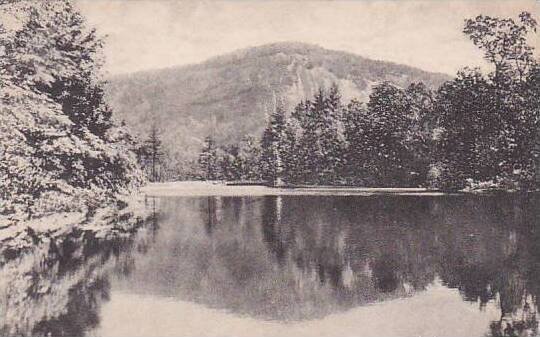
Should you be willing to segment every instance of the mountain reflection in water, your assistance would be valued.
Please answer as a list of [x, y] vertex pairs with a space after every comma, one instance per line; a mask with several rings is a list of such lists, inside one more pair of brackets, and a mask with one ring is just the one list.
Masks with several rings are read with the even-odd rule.
[[[481, 312], [489, 305], [498, 310], [497, 319], [483, 328], [486, 335], [501, 336], [538, 336], [537, 299], [540, 294], [540, 221], [537, 195], [518, 195], [505, 194], [496, 196], [379, 196], [375, 197], [323, 196], [211, 197], [194, 198], [172, 197], [157, 199], [159, 215], [155, 223], [144, 228], [130, 238], [109, 240], [99, 239], [83, 233], [37, 249], [35, 254], [26, 254], [0, 267], [0, 335], [5, 336], [80, 336], [103, 332], [101, 308], [109, 301], [114, 304], [116, 293], [192, 302], [241, 317], [284, 322], [316, 320], [375, 302], [380, 303], [397, 298], [412, 299], [434, 285], [458, 290], [463, 301], [476, 304]], [[434, 307], [441, 322], [451, 314], [452, 307]], [[117, 322], [128, 326], [134, 322]]]

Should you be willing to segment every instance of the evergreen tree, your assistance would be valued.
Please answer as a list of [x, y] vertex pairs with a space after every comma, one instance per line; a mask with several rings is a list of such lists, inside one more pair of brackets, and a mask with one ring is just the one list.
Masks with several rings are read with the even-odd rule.
[[341, 96], [337, 85], [333, 84], [327, 93], [325, 98], [321, 116], [323, 120], [321, 131], [322, 173], [322, 183], [338, 183], [339, 175], [344, 163], [343, 160], [344, 139], [342, 135], [343, 129], [342, 123], [343, 107], [341, 101]]
[[216, 146], [215, 141], [212, 136], [207, 136], [204, 141], [204, 145], [201, 153], [199, 157], [198, 163], [201, 170], [201, 178], [207, 180], [213, 180], [217, 179], [219, 175], [218, 158], [217, 150]]
[[266, 129], [264, 130], [261, 142], [261, 156], [262, 176], [264, 180], [274, 185], [280, 185], [284, 177], [283, 166], [283, 157], [286, 151], [284, 143], [286, 120], [284, 110], [279, 105], [270, 117]]
[[162, 149], [162, 144], [160, 134], [158, 128], [154, 122], [151, 127], [149, 135], [144, 145], [146, 157], [146, 161], [150, 168], [150, 181], [156, 182], [161, 180], [161, 174], [163, 170], [163, 159], [165, 155], [164, 151]]
[[296, 138], [296, 142], [297, 146], [292, 149], [298, 162], [295, 174], [296, 178], [296, 182], [307, 183], [315, 183], [317, 175], [316, 172], [317, 165], [316, 158], [317, 145], [314, 125], [312, 122], [313, 117], [310, 110], [312, 105], [311, 101], [307, 100], [299, 103], [295, 108], [291, 116], [291, 126], [295, 125], [297, 127]]
[[301, 135], [297, 141], [300, 151], [297, 156], [301, 162], [300, 175], [303, 181], [309, 183], [333, 183], [337, 180], [337, 175], [342, 165], [342, 161], [344, 141], [342, 137], [342, 107], [340, 94], [337, 86], [334, 84], [328, 92], [321, 88], [315, 95], [312, 100], [299, 104], [296, 108], [293, 116], [297, 121], [302, 130]]
[[299, 181], [301, 165], [300, 166], [299, 155], [300, 151], [298, 141], [298, 137], [300, 133], [299, 126], [293, 118], [289, 118], [286, 123], [282, 141], [283, 145], [282, 158], [283, 166], [284, 180], [289, 183], [294, 183]]
[[242, 177], [243, 166], [244, 164], [239, 152], [239, 146], [235, 144], [226, 146], [222, 147], [221, 146], [218, 157], [219, 166], [219, 175], [222, 179], [230, 181], [236, 181], [241, 179]]
[[240, 176], [242, 180], [248, 180], [253, 181], [261, 179], [260, 164], [261, 149], [259, 144], [255, 138], [251, 136], [245, 136], [241, 141], [239, 147], [239, 157], [238, 161], [242, 164], [239, 165], [241, 168]]
[[37, 95], [30, 90], [18, 87], [3, 77], [2, 82], [2, 92], [0, 122], [0, 195], [3, 206], [0, 212], [26, 214], [30, 217], [40, 211], [47, 212], [47, 207], [40, 210], [39, 200], [46, 197], [60, 200], [73, 194], [77, 191], [62, 179], [66, 167], [63, 158], [76, 151], [90, 151], [91, 147], [87, 143], [71, 138], [69, 131], [72, 124], [62, 115], [60, 106], [41, 95]]

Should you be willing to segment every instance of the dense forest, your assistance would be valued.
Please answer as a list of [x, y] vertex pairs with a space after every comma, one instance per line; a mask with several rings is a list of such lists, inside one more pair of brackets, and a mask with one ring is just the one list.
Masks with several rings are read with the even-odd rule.
[[247, 136], [238, 144], [222, 146], [211, 136], [207, 137], [199, 159], [199, 178], [209, 180], [236, 180], [263, 181], [275, 185], [322, 184], [391, 187], [419, 186], [451, 190], [467, 188], [492, 188], [530, 190], [538, 187], [538, 168], [540, 89], [540, 67], [533, 54], [533, 48], [528, 42], [528, 34], [536, 32], [537, 23], [530, 13], [522, 12], [517, 20], [510, 18], [496, 18], [482, 15], [466, 20], [463, 31], [484, 54], [485, 59], [490, 63], [492, 71], [486, 74], [477, 69], [465, 68], [457, 73], [455, 78], [442, 84], [437, 90], [431, 90], [422, 83], [415, 83], [403, 89], [385, 81], [374, 87], [367, 103], [358, 101], [343, 102], [337, 85], [327, 89], [321, 88], [315, 96], [299, 103], [293, 111], [285, 111], [279, 104], [268, 119], [268, 124], [260, 140]]
[[117, 202], [120, 194], [128, 193], [145, 181], [134, 152], [135, 142], [123, 125], [115, 120], [104, 98], [104, 82], [101, 70], [103, 62], [102, 52], [103, 42], [94, 29], [90, 29], [72, 1], [34, 1], [13, 0], [1, 2], [0, 12], [2, 20], [0, 24], [0, 205], [0, 217], [8, 219], [6, 224], [55, 212], [85, 212], [102, 205]]

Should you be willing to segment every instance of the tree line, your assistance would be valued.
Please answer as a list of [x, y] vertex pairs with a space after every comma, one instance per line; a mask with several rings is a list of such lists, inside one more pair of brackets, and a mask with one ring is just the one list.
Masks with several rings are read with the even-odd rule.
[[491, 72], [483, 73], [478, 69], [464, 68], [451, 80], [444, 83], [436, 90], [431, 90], [421, 83], [414, 83], [403, 89], [387, 82], [374, 86], [367, 102], [356, 101], [343, 102], [337, 85], [319, 90], [312, 98], [301, 102], [291, 111], [285, 111], [279, 104], [269, 117], [267, 125], [259, 141], [249, 136], [235, 145], [219, 146], [211, 136], [207, 137], [199, 159], [200, 178], [214, 180], [261, 180], [275, 185], [286, 184], [305, 184], [352, 185], [390, 187], [421, 186], [452, 190], [481, 187], [528, 190], [538, 187], [539, 112], [540, 106], [540, 68], [526, 37], [536, 31], [537, 23], [529, 13], [522, 12], [518, 20], [480, 15], [472, 19], [465, 20], [464, 32], [483, 53], [492, 68]]

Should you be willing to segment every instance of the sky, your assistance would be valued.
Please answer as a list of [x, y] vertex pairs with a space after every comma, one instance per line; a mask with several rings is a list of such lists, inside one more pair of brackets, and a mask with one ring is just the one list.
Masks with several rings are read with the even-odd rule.
[[[247, 47], [282, 41], [296, 41], [316, 44], [325, 48], [352, 52], [369, 58], [406, 64], [427, 70], [452, 74], [464, 66], [478, 66], [486, 68], [481, 54], [462, 32], [464, 19], [481, 14], [515, 18], [523, 10], [530, 11], [540, 22], [540, 0], [427, 0], [423, 1], [395, 0], [302, 1], [242, 0], [217, 1], [129, 0], [78, 0], [78, 4], [90, 24], [98, 29], [99, 33], [107, 36], [105, 51], [107, 61], [106, 70], [112, 74], [125, 73], [201, 62], [211, 57]], [[531, 43], [540, 48], [540, 30], [535, 36], [531, 36]]]

